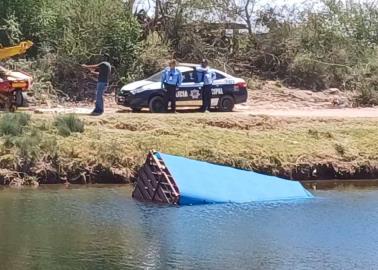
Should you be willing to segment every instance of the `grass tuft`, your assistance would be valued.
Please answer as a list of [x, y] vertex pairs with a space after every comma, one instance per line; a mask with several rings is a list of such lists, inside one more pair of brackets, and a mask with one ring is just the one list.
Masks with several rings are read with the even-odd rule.
[[0, 119], [0, 136], [17, 136], [21, 134], [26, 126], [29, 124], [30, 120], [30, 115], [25, 113], [7, 113], [3, 115], [2, 115]]
[[59, 135], [64, 136], [62, 137], [67, 137], [71, 135], [71, 133], [75, 133], [75, 132], [79, 133], [83, 133], [84, 131], [84, 122], [80, 119], [74, 114], [70, 114], [68, 115], [64, 115], [56, 117], [55, 122], [55, 126], [57, 127]]

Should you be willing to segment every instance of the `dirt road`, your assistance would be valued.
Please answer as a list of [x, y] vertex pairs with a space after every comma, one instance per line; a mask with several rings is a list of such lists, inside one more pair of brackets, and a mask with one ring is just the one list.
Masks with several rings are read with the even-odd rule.
[[337, 89], [330, 89], [320, 92], [315, 92], [307, 90], [293, 89], [279, 85], [275, 82], [267, 81], [260, 90], [250, 91], [248, 102], [246, 104], [238, 105], [235, 110], [237, 113], [257, 115], [264, 115], [284, 117], [310, 117], [333, 118], [378, 118], [378, 108], [367, 108], [355, 107], [355, 94], [341, 91]]
[[[378, 107], [374, 108], [366, 108], [354, 107], [354, 94], [342, 92], [337, 89], [330, 89], [320, 92], [315, 92], [307, 90], [293, 89], [287, 88], [273, 81], [268, 81], [259, 89], [249, 91], [249, 99], [247, 103], [235, 106], [234, 112], [226, 114], [259, 115], [263, 115], [279, 117], [308, 117], [331, 118], [378, 118]], [[48, 108], [34, 107], [30, 107], [29, 110], [43, 113], [66, 113], [89, 114], [92, 109], [92, 105], [87, 103], [69, 104]], [[131, 113], [131, 111], [115, 104], [113, 95], [109, 95], [106, 99], [106, 114]], [[194, 112], [194, 109], [184, 108], [179, 108], [179, 112], [184, 114]], [[141, 112], [147, 113], [148, 109]]]
[[[234, 112], [225, 114], [244, 115], [263, 115], [279, 117], [297, 117], [310, 118], [314, 117], [325, 118], [378, 118], [378, 108], [310, 108], [312, 107], [304, 108], [280, 108], [270, 109], [257, 106], [237, 105], [235, 108]], [[30, 110], [41, 113], [72, 113], [85, 115], [90, 113], [93, 109], [89, 106], [76, 107], [72, 106], [66, 107], [42, 108], [31, 108]], [[107, 109], [105, 114], [130, 113], [132, 112], [121, 108], [112, 107]], [[191, 113], [194, 111], [186, 108], [178, 109], [182, 114]], [[148, 113], [147, 110], [141, 113]]]
[[274, 116], [281, 117], [308, 117], [331, 118], [378, 118], [378, 108], [335, 108], [331, 109], [323, 108], [307, 108], [295, 109], [291, 108], [285, 109], [281, 108], [271, 109], [260, 108], [257, 106], [238, 106], [235, 110], [236, 115], [237, 114], [262, 115]]

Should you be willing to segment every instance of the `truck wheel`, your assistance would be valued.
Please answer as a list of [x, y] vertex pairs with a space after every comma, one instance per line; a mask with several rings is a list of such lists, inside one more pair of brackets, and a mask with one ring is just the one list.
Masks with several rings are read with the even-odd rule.
[[228, 95], [227, 95], [220, 97], [218, 104], [218, 110], [222, 112], [232, 112], [233, 108], [234, 108], [235, 102], [233, 97]]
[[141, 112], [142, 108], [131, 108], [133, 113], [136, 113]]
[[21, 107], [24, 106], [24, 98], [23, 94], [21, 90], [16, 90], [15, 93], [15, 104], [17, 107]]
[[166, 112], [166, 107], [165, 102], [163, 97], [159, 96], [155, 96], [150, 100], [149, 105], [150, 112], [155, 113], [162, 113]]

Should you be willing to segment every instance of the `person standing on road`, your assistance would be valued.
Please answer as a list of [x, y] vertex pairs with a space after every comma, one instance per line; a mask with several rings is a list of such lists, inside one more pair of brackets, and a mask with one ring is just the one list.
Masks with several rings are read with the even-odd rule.
[[176, 111], [176, 92], [181, 84], [182, 82], [182, 74], [176, 67], [177, 63], [176, 60], [171, 60], [169, 63], [169, 67], [165, 69], [162, 73], [161, 81], [162, 85], [162, 89], [166, 89], [165, 98], [165, 103], [166, 109], [168, 112], [168, 107], [170, 101], [171, 103], [171, 110], [174, 114]]
[[208, 66], [208, 61], [207, 59], [203, 59], [201, 65], [201, 66], [196, 68], [197, 74], [198, 82], [203, 83], [202, 92], [202, 106], [200, 110], [202, 112], [209, 112], [211, 106], [212, 90], [213, 81], [216, 79], [216, 75], [214, 71]]
[[108, 86], [109, 81], [111, 73], [111, 70], [110, 57], [108, 54], [104, 54], [103, 57], [103, 62], [100, 63], [95, 65], [82, 65], [82, 67], [89, 69], [92, 73], [98, 76], [98, 80], [96, 90], [96, 97], [95, 108], [91, 114], [94, 115], [99, 115], [103, 114], [104, 110], [104, 94]]

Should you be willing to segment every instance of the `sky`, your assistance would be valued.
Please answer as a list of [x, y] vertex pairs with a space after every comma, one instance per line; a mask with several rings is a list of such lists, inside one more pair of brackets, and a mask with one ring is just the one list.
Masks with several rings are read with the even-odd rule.
[[[264, 6], [268, 4], [272, 5], [273, 6], [282, 6], [286, 5], [291, 6], [296, 5], [311, 4], [315, 4], [319, 2], [318, 0], [269, 0], [259, 0], [258, 2], [260, 6]], [[153, 0], [136, 0], [136, 5], [137, 9], [141, 9], [142, 8], [151, 12], [153, 9]]]
[[[256, 0], [257, 4], [255, 10], [260, 8], [260, 10], [269, 5], [269, 7], [275, 7], [277, 8], [285, 6], [289, 9], [282, 10], [284, 16], [290, 16], [291, 19], [295, 20], [296, 13], [293, 13], [293, 10], [300, 11], [302, 7], [307, 6], [305, 7], [310, 8], [313, 10], [320, 9], [321, 4], [320, 3], [321, 0], [263, 0]], [[154, 4], [155, 0], [136, 0], [134, 9], [137, 10], [143, 9], [147, 11], [150, 16], [154, 16]], [[244, 23], [244, 19], [240, 17], [233, 20], [236, 22]], [[223, 18], [215, 17], [210, 16], [214, 19], [207, 18], [214, 21], [224, 20]], [[232, 0], [238, 3], [242, 3], [246, 0]], [[205, 1], [207, 0], [202, 0]]]

